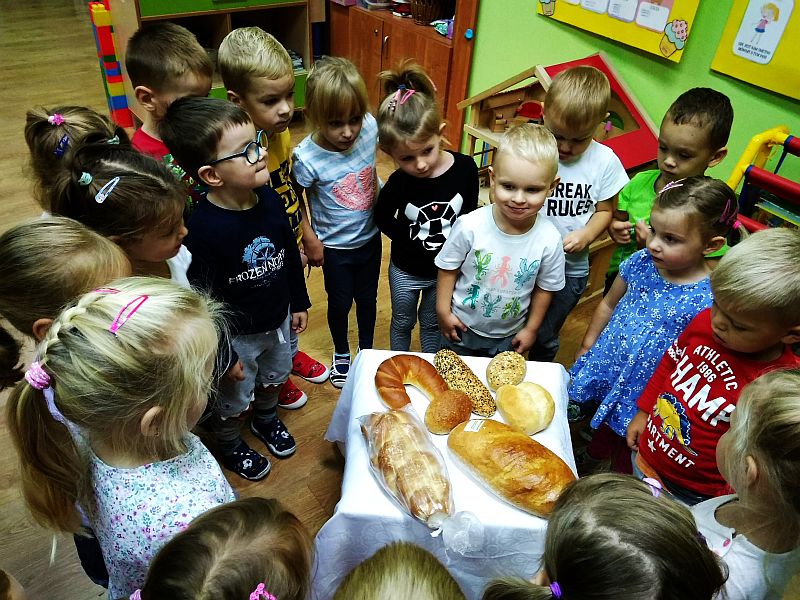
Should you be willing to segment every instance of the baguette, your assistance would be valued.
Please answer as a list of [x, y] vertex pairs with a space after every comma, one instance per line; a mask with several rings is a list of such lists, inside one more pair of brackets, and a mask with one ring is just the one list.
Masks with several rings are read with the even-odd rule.
[[559, 456], [526, 435], [502, 423], [492, 420], [473, 420], [456, 426], [448, 438], [448, 448], [463, 468], [481, 481], [495, 494], [504, 500], [525, 511], [541, 517], [546, 517], [552, 512], [555, 502], [568, 484], [575, 480], [573, 473]]
[[407, 384], [415, 386], [426, 395], [429, 401], [447, 391], [448, 387], [433, 365], [421, 357], [409, 354], [400, 354], [385, 360], [378, 367], [375, 377], [375, 384], [382, 401], [390, 408], [397, 409], [411, 402], [404, 386]]
[[460, 357], [454, 352], [446, 348], [437, 352], [434, 357], [434, 366], [451, 390], [458, 390], [464, 392], [469, 396], [472, 402], [472, 411], [481, 416], [490, 417], [496, 412], [495, 402], [490, 392]]

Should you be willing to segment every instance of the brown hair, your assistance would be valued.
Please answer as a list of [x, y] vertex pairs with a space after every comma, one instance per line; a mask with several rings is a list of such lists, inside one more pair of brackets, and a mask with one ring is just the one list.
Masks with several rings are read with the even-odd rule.
[[709, 150], [716, 151], [722, 148], [727, 144], [731, 129], [734, 115], [730, 100], [726, 95], [711, 88], [692, 88], [679, 96], [672, 104], [665, 115], [665, 119], [669, 119], [676, 125], [690, 124], [700, 128], [709, 128], [707, 145]]
[[730, 232], [737, 219], [738, 207], [736, 196], [732, 189], [723, 181], [701, 175], [686, 178], [667, 185], [655, 199], [654, 208], [663, 209], [678, 209], [690, 215], [700, 227], [703, 236], [707, 239], [716, 236], [727, 236]]
[[[432, 80], [420, 66], [411, 61], [406, 61], [396, 70], [386, 70], [379, 74], [385, 96], [378, 110], [377, 117], [379, 140], [380, 146], [391, 152], [398, 143], [406, 141], [421, 143], [440, 133], [440, 128], [443, 122], [441, 109], [436, 99], [436, 91]], [[404, 101], [394, 96], [408, 94]]]
[[297, 517], [285, 510], [277, 500], [257, 497], [251, 497], [216, 507], [193, 520], [187, 529], [177, 535], [160, 550], [151, 563], [141, 594], [143, 600], [169, 599], [176, 600], [239, 600], [248, 598], [260, 583], [264, 583], [265, 590], [281, 600], [306, 600], [310, 590], [310, 575], [313, 552], [313, 543], [309, 533]]
[[218, 58], [220, 72], [226, 88], [240, 95], [249, 92], [252, 78], [263, 77], [273, 81], [294, 75], [292, 60], [286, 49], [275, 37], [258, 27], [244, 27], [235, 29], [226, 35], [219, 47]]
[[545, 111], [557, 112], [567, 127], [576, 130], [582, 130], [600, 123], [607, 113], [611, 95], [610, 85], [605, 74], [597, 68], [589, 66], [577, 66], [563, 71], [554, 77], [545, 97]]
[[356, 67], [348, 59], [337, 57], [327, 57], [315, 62], [309, 73], [307, 80], [305, 114], [312, 128], [319, 129], [330, 121], [358, 115], [364, 116], [369, 111], [369, 101], [366, 86]]

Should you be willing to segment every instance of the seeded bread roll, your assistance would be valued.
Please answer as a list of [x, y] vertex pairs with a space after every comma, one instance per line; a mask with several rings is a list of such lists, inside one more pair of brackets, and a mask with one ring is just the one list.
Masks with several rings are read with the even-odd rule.
[[472, 411], [481, 416], [490, 417], [496, 412], [495, 402], [490, 392], [456, 353], [450, 350], [444, 349], [436, 353], [434, 357], [434, 366], [445, 381], [450, 389], [457, 390], [464, 392], [469, 396], [472, 402]]
[[461, 391], [455, 390], [447, 390], [440, 395], [432, 399], [425, 413], [425, 425], [431, 433], [439, 435], [447, 434], [457, 425], [470, 419], [472, 408], [472, 402], [468, 395]]
[[526, 362], [522, 355], [513, 351], [506, 351], [498, 354], [490, 361], [487, 367], [486, 372], [487, 381], [490, 389], [496, 390], [503, 385], [517, 385], [523, 381], [526, 373]]

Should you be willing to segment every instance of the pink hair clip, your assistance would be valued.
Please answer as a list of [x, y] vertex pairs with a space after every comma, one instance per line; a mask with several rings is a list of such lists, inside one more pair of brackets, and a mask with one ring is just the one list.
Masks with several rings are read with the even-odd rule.
[[259, 583], [255, 589], [250, 595], [249, 600], [278, 600], [275, 596], [265, 589], [265, 583]]
[[641, 480], [648, 485], [652, 494], [655, 498], [659, 497], [663, 488], [662, 484], [658, 480], [648, 477], [646, 477]]
[[59, 113], [55, 113], [46, 119], [51, 125], [58, 126], [62, 125], [65, 121], [64, 116]]
[[110, 332], [116, 335], [121, 327], [137, 312], [149, 297], [149, 295], [141, 295], [132, 300], [121, 309], [112, 323], [109, 328]]
[[44, 370], [38, 361], [33, 361], [25, 374], [26, 381], [33, 387], [38, 390], [43, 390], [50, 387], [51, 381], [50, 375]]
[[682, 187], [684, 179], [680, 179], [678, 180], [672, 181], [666, 184], [662, 189], [660, 193], [661, 194], [671, 189]]
[[405, 104], [408, 100], [415, 92], [417, 90], [406, 88], [406, 85], [400, 85], [394, 94], [391, 101], [389, 106], [390, 110], [394, 112], [397, 106]]
[[141, 589], [137, 589], [129, 596], [129, 600], [141, 600]]

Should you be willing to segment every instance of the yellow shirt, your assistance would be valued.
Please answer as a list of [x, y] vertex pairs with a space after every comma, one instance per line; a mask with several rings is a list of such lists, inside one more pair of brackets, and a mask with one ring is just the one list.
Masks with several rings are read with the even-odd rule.
[[268, 159], [268, 167], [270, 174], [270, 186], [280, 195], [284, 202], [284, 207], [291, 227], [295, 234], [299, 246], [302, 240], [302, 229], [301, 225], [302, 215], [299, 200], [291, 182], [291, 138], [290, 133], [287, 129], [282, 132], [275, 134], [269, 138]]

